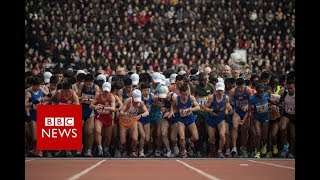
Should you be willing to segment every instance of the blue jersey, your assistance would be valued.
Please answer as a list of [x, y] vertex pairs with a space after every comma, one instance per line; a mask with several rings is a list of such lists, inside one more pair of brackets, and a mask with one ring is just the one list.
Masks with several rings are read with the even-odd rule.
[[245, 85], [244, 90], [244, 91], [242, 95], [239, 95], [237, 89], [235, 89], [235, 91], [232, 101], [233, 99], [234, 104], [235, 112], [239, 115], [241, 119], [243, 119], [245, 114], [247, 113], [241, 109], [249, 104], [249, 98], [250, 98], [248, 94], [247, 95], [247, 90]]
[[187, 100], [187, 102], [186, 103], [182, 103], [180, 99], [180, 95], [178, 95], [177, 99], [178, 103], [178, 107], [179, 113], [178, 121], [182, 122], [187, 126], [191, 125], [195, 121], [196, 117], [193, 113], [194, 112], [191, 112], [188, 114], [187, 115], [183, 114], [182, 113], [183, 110], [192, 108], [192, 104], [191, 102], [190, 95], [188, 95]]
[[[44, 94], [43, 93], [41, 90], [38, 90], [37, 94], [33, 93], [35, 92], [30, 91], [31, 96], [31, 100], [34, 101], [39, 100], [40, 102]], [[36, 110], [36, 106], [38, 105], [34, 104], [33, 104], [31, 108], [31, 111], [35, 111]]]
[[269, 115], [268, 109], [268, 105], [269, 95], [267, 92], [264, 92], [261, 99], [256, 96], [256, 94], [250, 97], [249, 102], [250, 104], [254, 106], [254, 119], [256, 120], [265, 121], [269, 119], [268, 115]]
[[153, 94], [149, 93], [149, 98], [147, 99], [145, 99], [143, 95], [142, 98], [141, 98], [144, 103], [146, 106], [149, 112], [150, 112], [152, 103], [153, 103], [152, 95]]
[[207, 115], [211, 118], [217, 119], [222, 120], [223, 120], [225, 115], [224, 110], [226, 103], [226, 95], [224, 94], [222, 99], [221, 102], [218, 102], [216, 96], [216, 94], [211, 95], [213, 96], [213, 100], [209, 107], [211, 109], [212, 109], [214, 110]]
[[170, 98], [168, 101], [167, 98], [164, 98], [164, 107], [168, 109], [172, 108], [171, 107], [172, 102], [172, 98], [174, 93], [172, 92], [170, 96]]
[[[93, 86], [88, 90], [87, 90], [85, 85], [82, 86], [82, 91], [80, 92], [82, 92], [81, 96], [86, 98], [89, 99], [93, 99], [95, 95], [95, 84], [93, 84]], [[83, 103], [82, 104], [82, 108], [89, 109], [89, 104]]]
[[[190, 95], [188, 95], [187, 101], [186, 103], [182, 103], [180, 99], [180, 95], [179, 94], [177, 98], [178, 102], [178, 109], [181, 117], [185, 117], [186, 116], [182, 114], [182, 111], [186, 109], [192, 108], [192, 104], [190, 99]], [[192, 115], [192, 112], [191, 113]]]
[[126, 92], [125, 88], [123, 88], [122, 95], [124, 101], [125, 99], [129, 98], [129, 97]]
[[[90, 99], [94, 98], [95, 94], [95, 84], [93, 84], [93, 86], [88, 90], [87, 90], [85, 85], [82, 86], [82, 88], [81, 92], [82, 92], [81, 96], [86, 98]], [[94, 112], [93, 110], [89, 108], [90, 104], [82, 103], [82, 119], [85, 121], [90, 117], [92, 112]]]
[[153, 91], [152, 86], [151, 84], [150, 88], [150, 92], [154, 94], [154, 95], [159, 94], [159, 90], [162, 85], [159, 83], [157, 86], [155, 91]]
[[[34, 101], [39, 100], [40, 102], [39, 104], [41, 104], [41, 98], [42, 99], [44, 95], [42, 91], [40, 90], [39, 89], [36, 95], [34, 92], [30, 91], [31, 96], [31, 100]], [[32, 103], [30, 114], [31, 120], [36, 121], [36, 108], [38, 104], [33, 104]]]

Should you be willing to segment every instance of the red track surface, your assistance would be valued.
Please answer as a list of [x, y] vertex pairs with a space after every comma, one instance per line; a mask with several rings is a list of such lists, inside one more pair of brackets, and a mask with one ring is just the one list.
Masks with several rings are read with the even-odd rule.
[[[291, 180], [295, 179], [295, 160], [280, 160], [252, 159], [253, 161], [244, 159], [226, 160], [215, 159], [205, 160], [179, 159], [178, 161], [174, 159], [166, 160], [139, 160], [131, 159], [129, 160], [117, 159], [36, 159], [30, 159], [25, 161], [25, 180], [48, 180], [53, 179], [57, 180], [62, 179], [68, 179], [73, 177], [73, 180], [78, 179], [86, 179], [90, 180], [99, 179], [107, 179], [118, 180], [122, 179], [139, 180], [143, 180], [147, 179], [156, 180], [172, 179], [177, 180], [201, 180], [210, 179], [231, 180], [235, 179], [256, 180]], [[187, 163], [187, 164], [180, 163], [182, 162]]]

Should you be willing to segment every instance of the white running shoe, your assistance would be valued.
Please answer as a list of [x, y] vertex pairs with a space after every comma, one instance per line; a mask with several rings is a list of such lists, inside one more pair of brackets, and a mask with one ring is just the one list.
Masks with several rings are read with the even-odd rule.
[[143, 150], [139, 152], [139, 156], [140, 158], [145, 157], [144, 151]]
[[171, 157], [172, 152], [170, 151], [172, 150], [168, 150], [164, 151], [166, 152], [164, 156], [167, 157]]
[[173, 154], [176, 156], [180, 155], [179, 154], [179, 149], [176, 143], [175, 146], [173, 148]]

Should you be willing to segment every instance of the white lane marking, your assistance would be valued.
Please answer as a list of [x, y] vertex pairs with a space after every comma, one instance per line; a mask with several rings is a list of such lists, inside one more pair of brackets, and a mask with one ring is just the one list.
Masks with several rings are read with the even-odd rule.
[[195, 171], [201, 175], [211, 180], [220, 180], [220, 179], [216, 177], [206, 173], [192, 166], [191, 166], [188, 164], [179, 160], [175, 160], [178, 162], [182, 164], [190, 169]]
[[240, 166], [248, 166], [248, 164], [240, 164]]
[[32, 161], [35, 159], [28, 159], [30, 160], [25, 160], [25, 162]]
[[101, 161], [99, 161], [99, 162], [84, 170], [76, 174], [69, 178], [67, 179], [70, 180], [74, 180], [78, 179], [82, 176], [86, 174], [90, 171], [98, 166], [105, 161], [106, 161], [105, 159]]
[[273, 166], [278, 167], [289, 169], [295, 170], [295, 168], [293, 167], [284, 166], [270, 163], [263, 162], [251, 160], [249, 160], [247, 161], [258, 163], [269, 165]]

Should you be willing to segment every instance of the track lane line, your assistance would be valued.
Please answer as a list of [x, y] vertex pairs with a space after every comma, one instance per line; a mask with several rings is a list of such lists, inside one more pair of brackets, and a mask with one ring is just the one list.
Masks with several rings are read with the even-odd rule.
[[194, 171], [195, 171], [201, 175], [211, 180], [220, 180], [220, 179], [216, 177], [206, 173], [201, 170], [194, 167], [186, 163], [179, 160], [175, 160], [178, 162], [182, 164], [188, 168]]
[[82, 176], [86, 174], [92, 170], [93, 169], [97, 167], [105, 161], [107, 160], [105, 159], [103, 160], [102, 160], [86, 169], [78, 173], [67, 179], [68, 180], [76, 180], [80, 178]]
[[264, 164], [277, 167], [289, 169], [294, 170], [296, 169], [293, 167], [284, 166], [270, 163], [263, 162], [252, 160], [247, 160], [251, 162]]

